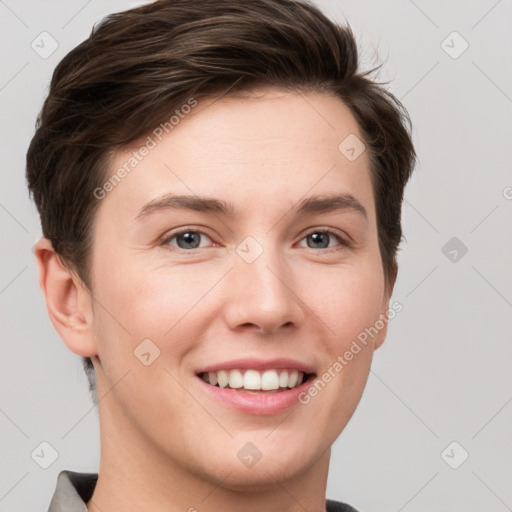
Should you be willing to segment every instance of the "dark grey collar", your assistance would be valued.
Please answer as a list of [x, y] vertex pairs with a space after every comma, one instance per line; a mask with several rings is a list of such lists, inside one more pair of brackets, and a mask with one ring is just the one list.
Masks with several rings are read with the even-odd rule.
[[87, 512], [86, 504], [92, 496], [98, 477], [98, 473], [80, 473], [67, 470], [64, 470], [59, 473], [56, 486], [56, 489], [51, 501], [48, 512]]

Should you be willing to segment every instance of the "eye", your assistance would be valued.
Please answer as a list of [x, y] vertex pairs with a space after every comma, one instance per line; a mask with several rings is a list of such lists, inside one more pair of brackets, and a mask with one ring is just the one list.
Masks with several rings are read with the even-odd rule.
[[[209, 246], [202, 244], [202, 239], [206, 238], [211, 242], [213, 242], [210, 236], [205, 232], [201, 230], [187, 228], [173, 233], [162, 241], [162, 245], [168, 245], [185, 250], [192, 250]], [[307, 234], [302, 240], [306, 240], [307, 248], [318, 249], [328, 249], [333, 247], [337, 250], [341, 250], [350, 245], [347, 241], [343, 239], [340, 235], [331, 230], [323, 230], [317, 229]], [[338, 241], [338, 246], [332, 244], [332, 242]]]
[[338, 247], [337, 250], [340, 250], [349, 245], [341, 236], [334, 232], [330, 230], [318, 230], [309, 233], [302, 239], [307, 241], [307, 247], [311, 248], [324, 249], [328, 248], [333, 247], [330, 243], [331, 241], [336, 240], [338, 241], [341, 247]]
[[[185, 229], [174, 233], [162, 241], [162, 245], [172, 245], [184, 250], [201, 248], [201, 238], [205, 237], [211, 241], [211, 238], [204, 232], [200, 230], [194, 229]], [[170, 242], [176, 239], [176, 244]]]

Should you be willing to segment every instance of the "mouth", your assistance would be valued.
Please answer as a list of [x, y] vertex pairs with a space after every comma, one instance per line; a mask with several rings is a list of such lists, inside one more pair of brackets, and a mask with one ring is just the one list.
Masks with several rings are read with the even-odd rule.
[[251, 394], [271, 394], [282, 393], [300, 387], [315, 378], [315, 374], [304, 372], [295, 368], [259, 370], [258, 369], [236, 369], [201, 372], [195, 374], [207, 384], [213, 387], [230, 390], [235, 390], [239, 392]]
[[282, 413], [303, 404], [301, 397], [309, 388], [316, 377], [313, 365], [292, 358], [282, 357], [271, 359], [247, 358], [215, 363], [195, 370], [196, 381], [200, 389], [221, 406], [230, 408], [249, 415], [270, 415]]

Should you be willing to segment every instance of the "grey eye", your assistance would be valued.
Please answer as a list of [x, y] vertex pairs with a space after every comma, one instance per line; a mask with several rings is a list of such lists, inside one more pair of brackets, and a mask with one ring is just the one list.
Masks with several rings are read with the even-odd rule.
[[[210, 241], [210, 237], [201, 231], [197, 230], [189, 230], [191, 229], [172, 234], [164, 243], [171, 245], [176, 246], [181, 249], [195, 249], [201, 247], [202, 238], [205, 238]], [[177, 242], [173, 243], [174, 239]]]
[[315, 232], [307, 235], [306, 239], [312, 242], [312, 246], [308, 244], [309, 247], [314, 248], [325, 248], [329, 246], [330, 236], [327, 232]]

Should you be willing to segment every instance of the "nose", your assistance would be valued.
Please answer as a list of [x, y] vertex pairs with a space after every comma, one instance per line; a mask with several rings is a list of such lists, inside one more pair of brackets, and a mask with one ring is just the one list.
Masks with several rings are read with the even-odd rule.
[[304, 316], [302, 302], [297, 292], [298, 284], [292, 270], [277, 250], [265, 248], [262, 254], [253, 262], [249, 263], [235, 253], [233, 269], [229, 272], [226, 284], [228, 290], [224, 310], [226, 322], [232, 330], [252, 329], [263, 334], [271, 334], [278, 333], [282, 328], [290, 329], [298, 327]]

